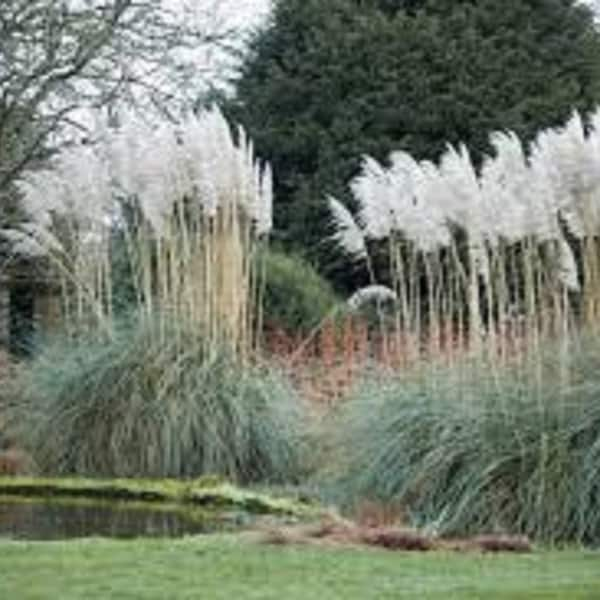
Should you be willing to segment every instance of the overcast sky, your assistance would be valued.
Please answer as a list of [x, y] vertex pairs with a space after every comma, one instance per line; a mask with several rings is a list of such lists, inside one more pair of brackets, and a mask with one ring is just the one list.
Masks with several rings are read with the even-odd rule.
[[[211, 32], [225, 31], [229, 29], [236, 30], [240, 35], [240, 41], [246, 33], [260, 25], [268, 15], [272, 0], [164, 0], [175, 9], [195, 19], [200, 25], [204, 24], [207, 31]], [[208, 45], [196, 55], [199, 65], [206, 64], [213, 66], [215, 71], [211, 77], [218, 78], [223, 66], [223, 54]]]
[[[208, 32], [223, 31], [230, 29], [236, 29], [241, 43], [245, 32], [250, 31], [261, 24], [269, 14], [271, 0], [162, 0], [166, 6], [173, 9], [175, 19], [181, 19], [188, 23], [192, 20]], [[200, 74], [191, 79], [192, 85], [180, 85], [176, 78], [172, 83], [168, 80], [173, 74], [166, 69], [163, 73], [155, 73], [154, 77], [164, 77], [165, 81], [162, 85], [173, 88], [173, 97], [177, 99], [181, 106], [190, 106], [208, 86], [215, 85], [221, 87], [235, 65], [230, 56], [218, 50], [212, 45], [206, 45], [195, 49], [182, 52], [179, 56], [182, 64], [186, 64], [190, 72]], [[580, 0], [598, 9], [600, 7], [600, 0]], [[135, 69], [136, 65], [130, 65], [129, 69]]]

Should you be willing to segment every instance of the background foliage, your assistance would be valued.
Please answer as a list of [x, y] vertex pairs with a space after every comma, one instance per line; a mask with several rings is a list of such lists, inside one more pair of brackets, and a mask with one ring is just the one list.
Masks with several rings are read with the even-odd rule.
[[323, 319], [333, 311], [339, 302], [329, 282], [320, 276], [309, 263], [296, 254], [288, 254], [275, 250], [268, 250], [265, 256], [265, 287], [263, 300], [264, 322], [268, 329], [279, 328], [289, 333], [306, 333], [321, 323]]

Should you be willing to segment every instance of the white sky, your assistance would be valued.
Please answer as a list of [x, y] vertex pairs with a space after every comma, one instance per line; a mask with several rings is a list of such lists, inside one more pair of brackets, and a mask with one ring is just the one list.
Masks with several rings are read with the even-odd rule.
[[[163, 0], [163, 2], [181, 14], [186, 15], [208, 31], [216, 32], [231, 29], [239, 32], [241, 44], [245, 34], [260, 25], [270, 13], [271, 0]], [[196, 54], [186, 59], [197, 63], [200, 67], [207, 66], [211, 67], [213, 72], [210, 77], [214, 80], [218, 80], [220, 72], [229, 65], [231, 67], [231, 61], [220, 52], [210, 47], [205, 47]]]
[[245, 22], [248, 25], [254, 25], [260, 22], [268, 12], [270, 7], [270, 0], [223, 0], [228, 7], [231, 20], [234, 25], [243, 26]]
[[[221, 88], [224, 81], [236, 65], [236, 60], [212, 44], [206, 44], [196, 48], [176, 49], [169, 53], [170, 63], [165, 64], [165, 68], [156, 70], [142, 60], [132, 63], [124, 64], [123, 67], [140, 81], [151, 81], [152, 85], [171, 94], [173, 100], [169, 102], [169, 109], [172, 114], [183, 114], [211, 84]], [[229, 39], [228, 44], [242, 45], [245, 38], [245, 34], [261, 24], [269, 12], [271, 0], [155, 0], [171, 11], [174, 23], [180, 22], [210, 34], [217, 34], [232, 30], [236, 37]], [[152, 116], [155, 112], [154, 104], [148, 100], [147, 90], [139, 86], [133, 86], [129, 91], [129, 98], [134, 98], [137, 110]], [[74, 114], [75, 121], [89, 128], [93, 128], [95, 111], [90, 111], [88, 106], [82, 105], [80, 110]]]

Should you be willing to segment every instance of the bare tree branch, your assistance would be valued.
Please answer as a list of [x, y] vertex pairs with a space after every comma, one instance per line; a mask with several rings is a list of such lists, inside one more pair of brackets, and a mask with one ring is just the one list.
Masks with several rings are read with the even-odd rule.
[[182, 0], [176, 10], [167, 0], [1, 0], [0, 5], [0, 192], [8, 187], [27, 168], [47, 156], [50, 142], [68, 138], [68, 132], [85, 127], [84, 110], [103, 108], [113, 110], [125, 104], [173, 118], [179, 115], [197, 99], [208, 71], [201, 61], [203, 51], [208, 56], [215, 47], [224, 47], [235, 34], [218, 10], [223, 0], [202, 1]]

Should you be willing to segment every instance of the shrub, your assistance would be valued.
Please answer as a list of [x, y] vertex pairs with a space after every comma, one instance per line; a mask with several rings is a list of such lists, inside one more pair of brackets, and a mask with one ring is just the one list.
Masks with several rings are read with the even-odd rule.
[[264, 319], [267, 325], [281, 328], [288, 332], [307, 332], [314, 328], [332, 311], [339, 301], [329, 283], [319, 275], [313, 267], [297, 255], [271, 250], [265, 254], [265, 273], [266, 277], [263, 303], [264, 309]]
[[[25, 377], [23, 397], [11, 403], [7, 410], [12, 431], [23, 448], [30, 452], [43, 473], [106, 476], [190, 477], [217, 473], [239, 483], [293, 481], [298, 474], [300, 423], [299, 405], [288, 385], [274, 373], [255, 367], [241, 368], [232, 353], [219, 352], [206, 356], [196, 334], [183, 330], [157, 333], [150, 325], [131, 324], [117, 328], [111, 340], [100, 343], [95, 337], [53, 342], [32, 364]], [[155, 343], [157, 334], [162, 336], [162, 344]]]
[[600, 544], [600, 379], [598, 343], [591, 340], [572, 351], [567, 363], [556, 362], [551, 352], [542, 363], [519, 367], [509, 372], [494, 372], [481, 363], [442, 369], [432, 368], [383, 383], [373, 377], [342, 410], [336, 419], [338, 456], [335, 466], [341, 471], [339, 490], [346, 494], [346, 500], [366, 497], [403, 504], [414, 524], [447, 536], [505, 532], [523, 535], [547, 542], [571, 541]]
[[7, 431], [6, 422], [6, 415], [5, 413], [7, 404], [11, 402], [18, 393], [19, 379], [18, 374], [20, 370], [7, 352], [0, 348], [0, 452], [11, 447], [12, 443]]

